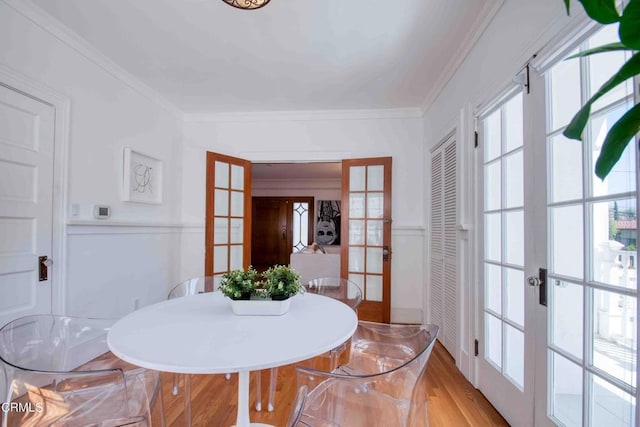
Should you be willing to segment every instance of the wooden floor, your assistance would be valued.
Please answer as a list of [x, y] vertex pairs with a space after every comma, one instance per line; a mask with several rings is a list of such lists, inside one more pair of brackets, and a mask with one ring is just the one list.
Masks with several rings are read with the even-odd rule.
[[[480, 392], [475, 389], [456, 368], [450, 354], [437, 342], [427, 366], [428, 399], [430, 423], [431, 427], [446, 426], [508, 426], [505, 420], [501, 417]], [[192, 425], [206, 427], [229, 426], [235, 424], [237, 393], [237, 375], [233, 374], [228, 381], [224, 375], [192, 375]], [[295, 369], [293, 364], [278, 369], [278, 382], [276, 396], [275, 412], [268, 413], [265, 408], [260, 413], [254, 410], [255, 403], [254, 382], [252, 377], [250, 398], [251, 406], [250, 416], [252, 421], [284, 426], [295, 397]], [[164, 408], [167, 427], [177, 427], [185, 425], [183, 409], [184, 401], [183, 388], [176, 397], [171, 392], [174, 374], [163, 374], [162, 378], [163, 384]], [[268, 371], [264, 371], [262, 379], [263, 390], [262, 395], [263, 407], [266, 408], [268, 379]]]

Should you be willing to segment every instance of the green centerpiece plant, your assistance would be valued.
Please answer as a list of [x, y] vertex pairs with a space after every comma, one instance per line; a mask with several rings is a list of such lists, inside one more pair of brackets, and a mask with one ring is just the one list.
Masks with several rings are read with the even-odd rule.
[[251, 295], [255, 293], [259, 285], [258, 272], [251, 266], [247, 269], [236, 269], [224, 274], [218, 289], [226, 296], [234, 300], [246, 300], [250, 299]]
[[276, 265], [265, 271], [262, 275], [264, 288], [273, 300], [284, 300], [297, 294], [304, 292], [304, 288], [300, 282], [300, 276], [296, 271], [285, 265]]

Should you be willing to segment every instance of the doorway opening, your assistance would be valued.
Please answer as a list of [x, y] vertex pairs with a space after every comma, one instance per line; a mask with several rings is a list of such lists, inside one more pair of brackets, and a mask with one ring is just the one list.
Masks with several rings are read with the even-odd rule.
[[291, 265], [291, 254], [312, 251], [311, 245], [317, 242], [325, 252], [336, 254], [336, 269], [340, 264], [340, 234], [341, 162], [319, 162], [317, 163], [252, 163], [252, 202], [251, 263], [259, 272], [273, 265]]

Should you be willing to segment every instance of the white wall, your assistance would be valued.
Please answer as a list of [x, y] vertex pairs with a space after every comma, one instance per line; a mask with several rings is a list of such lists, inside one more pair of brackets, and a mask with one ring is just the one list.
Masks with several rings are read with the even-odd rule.
[[[570, 21], [565, 12], [563, 2], [559, 0], [506, 0], [490, 24], [452, 78], [425, 114], [424, 122], [426, 153], [443, 139], [452, 129], [456, 129], [461, 166], [459, 204], [460, 223], [470, 225], [472, 230], [476, 230], [476, 218], [474, 214], [474, 179], [476, 175], [474, 162], [473, 141], [473, 112], [480, 104], [490, 101], [511, 83], [512, 79], [531, 57], [553, 39]], [[469, 255], [460, 260], [460, 276], [467, 279], [459, 286], [459, 307], [466, 310], [460, 314], [459, 337], [461, 349], [455, 356], [459, 368], [469, 379], [473, 374], [472, 342], [476, 337], [482, 339], [480, 332], [475, 330], [478, 317], [474, 317], [475, 299], [478, 295], [477, 280], [473, 275], [474, 252], [474, 234], [468, 241], [466, 234], [459, 239], [459, 246]], [[429, 173], [425, 174], [427, 193], [430, 187]], [[574, 2], [574, 15], [581, 8]]]
[[[178, 278], [171, 264], [179, 265], [178, 239], [162, 228], [150, 227], [151, 224], [174, 224], [180, 222], [181, 120], [131, 84], [131, 79], [117, 77], [104, 66], [108, 61], [98, 55], [90, 59], [76, 48], [54, 28], [48, 31], [4, 2], [0, 2], [0, 65], [69, 99], [71, 108], [69, 128], [68, 153], [65, 166], [68, 176], [67, 186], [59, 196], [66, 200], [69, 211], [72, 203], [80, 206], [79, 220], [92, 220], [92, 204], [104, 204], [112, 206], [112, 218], [97, 225], [71, 224], [66, 227], [67, 252], [64, 260], [54, 260], [54, 266], [66, 264], [67, 278], [62, 284], [68, 315], [114, 316], [123, 314], [133, 309], [133, 301], [136, 297], [142, 305], [165, 298], [167, 287]], [[164, 161], [164, 202], [159, 205], [121, 202], [122, 152], [126, 145]], [[147, 226], [135, 229], [137, 238], [133, 238], [130, 226], [124, 234], [121, 228], [109, 226], [117, 222], [122, 225], [143, 224]], [[61, 143], [57, 141], [56, 149], [60, 149]]]
[[[358, 115], [352, 113], [332, 118], [318, 117], [311, 114], [302, 114], [292, 117], [268, 115], [226, 120], [212, 118], [186, 122], [184, 130], [183, 179], [183, 216], [194, 232], [183, 234], [183, 258], [181, 276], [186, 277], [202, 274], [204, 263], [204, 232], [203, 228], [205, 207], [205, 151], [212, 151], [256, 161], [335, 161], [347, 158], [393, 156], [392, 175], [393, 246], [392, 269], [392, 321], [406, 320], [422, 322], [422, 286], [424, 282], [423, 269], [412, 263], [416, 254], [422, 253], [424, 244], [424, 217], [423, 122], [417, 115], [405, 117], [393, 117]], [[405, 229], [411, 229], [408, 237]]]

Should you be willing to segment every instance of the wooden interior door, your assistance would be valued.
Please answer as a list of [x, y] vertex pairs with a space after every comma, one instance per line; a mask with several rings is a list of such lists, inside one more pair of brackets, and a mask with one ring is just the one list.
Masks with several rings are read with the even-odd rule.
[[214, 276], [214, 280], [217, 286], [223, 274], [232, 270], [242, 268], [246, 268], [250, 265], [251, 245], [251, 161], [233, 157], [207, 151], [205, 238], [205, 275]]
[[352, 159], [342, 160], [342, 215], [341, 276], [352, 280], [363, 290], [363, 301], [358, 310], [360, 319], [386, 323], [390, 323], [390, 310], [391, 244], [391, 157]]
[[290, 261], [291, 245], [291, 225], [290, 204], [289, 199], [264, 197], [253, 197], [252, 202], [252, 240], [251, 263], [259, 272], [273, 265], [288, 265]]

